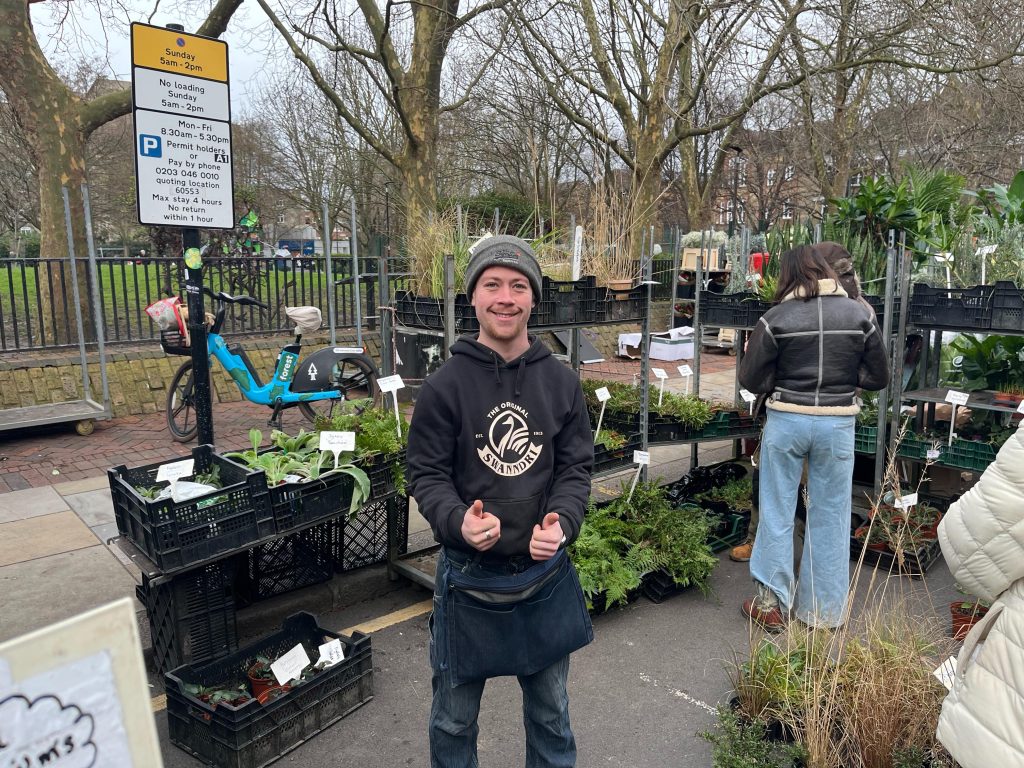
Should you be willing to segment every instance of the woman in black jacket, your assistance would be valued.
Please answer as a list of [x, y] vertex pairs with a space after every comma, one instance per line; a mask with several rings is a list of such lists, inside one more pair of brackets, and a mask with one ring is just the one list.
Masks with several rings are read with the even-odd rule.
[[[848, 297], [831, 267], [812, 246], [802, 246], [782, 254], [776, 305], [765, 314], [754, 329], [739, 371], [740, 383], [751, 392], [768, 394], [767, 417], [761, 449], [759, 504], [761, 516], [750, 563], [751, 573], [758, 585], [758, 595], [743, 603], [742, 612], [771, 632], [783, 629], [790, 612], [809, 626], [835, 627], [843, 623], [849, 582], [849, 546], [855, 416], [859, 409], [855, 397], [858, 389], [881, 390], [888, 382], [887, 352], [868, 307]], [[808, 463], [808, 494], [807, 525], [798, 581], [794, 578], [793, 531], [798, 488], [805, 458]]]

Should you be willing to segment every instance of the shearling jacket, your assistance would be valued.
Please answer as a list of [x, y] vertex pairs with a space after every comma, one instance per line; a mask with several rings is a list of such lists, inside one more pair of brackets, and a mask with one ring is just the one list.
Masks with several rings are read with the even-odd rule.
[[1024, 422], [1000, 450], [977, 484], [952, 505], [939, 526], [940, 547], [952, 574], [965, 592], [995, 601], [986, 616], [972, 628], [959, 655], [953, 686], [943, 703], [936, 736], [963, 768], [1024, 768], [1024, 676], [1020, 673], [1024, 666], [1024, 503]]
[[887, 385], [889, 374], [887, 352], [872, 316], [864, 304], [849, 298], [843, 289], [832, 280], [820, 280], [818, 296], [807, 300], [796, 294], [786, 295], [778, 305], [768, 310], [755, 327], [740, 366], [739, 379], [742, 386], [754, 393], [769, 393], [767, 408], [817, 415], [853, 415], [860, 410], [855, 401], [856, 389], [879, 390]]

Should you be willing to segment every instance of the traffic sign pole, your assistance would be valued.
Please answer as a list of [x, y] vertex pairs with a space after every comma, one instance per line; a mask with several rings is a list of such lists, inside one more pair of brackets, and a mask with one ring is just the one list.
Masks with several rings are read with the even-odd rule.
[[136, 142], [135, 156], [139, 220], [142, 224], [181, 227], [186, 275], [186, 301], [189, 314], [188, 325], [193, 366], [193, 396], [200, 444], [213, 444], [214, 440], [199, 228], [230, 229], [234, 224], [230, 107], [227, 46], [223, 41], [185, 33], [183, 25], [171, 24], [164, 28], [138, 23], [132, 24], [133, 118]]

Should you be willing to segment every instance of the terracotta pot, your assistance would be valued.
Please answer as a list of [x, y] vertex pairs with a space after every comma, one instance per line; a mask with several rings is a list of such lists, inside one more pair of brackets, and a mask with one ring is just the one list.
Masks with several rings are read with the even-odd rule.
[[258, 677], [254, 676], [253, 671], [257, 665], [255, 665], [247, 671], [248, 676], [253, 697], [258, 699], [260, 695], [271, 688], [279, 687], [273, 677], [268, 678]]
[[1017, 394], [1002, 392], [995, 392], [992, 397], [992, 404], [995, 405], [1007, 407], [1015, 407], [1019, 405], [1024, 396]]
[[632, 287], [632, 280], [628, 279], [621, 279], [619, 280], [608, 280], [607, 285], [609, 293], [616, 300], [627, 300]]
[[887, 542], [866, 543], [866, 538], [868, 530], [868, 526], [866, 525], [858, 528], [854, 531], [854, 537], [860, 541], [864, 542], [864, 546], [868, 549], [880, 552], [886, 552], [890, 551]]
[[972, 627], [988, 612], [988, 608], [980, 605], [975, 605], [974, 610], [964, 610], [965, 601], [955, 601], [950, 604], [950, 609], [952, 625], [952, 635], [955, 640], [963, 640], [969, 632]]
[[256, 698], [261, 705], [264, 705], [284, 695], [290, 691], [291, 686], [287, 684], [283, 686], [279, 686], [275, 684], [262, 691]]

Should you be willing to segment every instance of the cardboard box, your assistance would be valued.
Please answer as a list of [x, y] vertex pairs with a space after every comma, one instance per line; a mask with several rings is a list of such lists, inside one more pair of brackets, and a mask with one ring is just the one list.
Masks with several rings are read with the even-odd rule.
[[696, 269], [698, 255], [703, 256], [703, 264], [702, 269], [706, 270], [719, 268], [719, 252], [717, 248], [713, 249], [688, 248], [683, 248], [682, 251], [680, 264], [682, 269]]
[[[665, 332], [651, 334], [650, 356], [652, 360], [667, 361], [689, 360], [694, 357], [693, 330], [689, 327], [681, 327]], [[618, 343], [618, 355], [632, 359], [640, 359], [641, 355], [640, 343], [642, 338], [640, 333], [619, 334]]]

